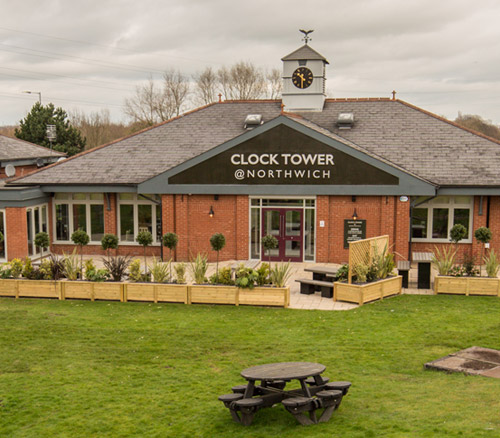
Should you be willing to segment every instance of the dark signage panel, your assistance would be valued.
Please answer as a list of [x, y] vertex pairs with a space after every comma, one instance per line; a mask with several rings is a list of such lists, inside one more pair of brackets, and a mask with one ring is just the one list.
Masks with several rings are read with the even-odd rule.
[[349, 248], [349, 242], [365, 239], [366, 237], [366, 220], [353, 220], [345, 219], [344, 222], [344, 247], [345, 249]]
[[169, 184], [218, 184], [259, 185], [398, 185], [398, 178], [318, 141], [285, 125], [280, 125], [224, 152], [169, 178]]

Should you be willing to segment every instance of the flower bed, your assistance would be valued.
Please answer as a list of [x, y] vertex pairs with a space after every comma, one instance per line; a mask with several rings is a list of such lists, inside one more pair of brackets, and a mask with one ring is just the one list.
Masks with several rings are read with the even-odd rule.
[[389, 296], [401, 294], [402, 282], [402, 276], [396, 276], [370, 283], [360, 284], [350, 284], [342, 282], [335, 282], [333, 300], [336, 301], [344, 301], [356, 303], [360, 305], [369, 302], [384, 298]]
[[436, 276], [434, 282], [434, 294], [448, 294], [473, 295], [500, 296], [500, 279], [496, 278], [478, 277], [460, 277], [440, 276]]

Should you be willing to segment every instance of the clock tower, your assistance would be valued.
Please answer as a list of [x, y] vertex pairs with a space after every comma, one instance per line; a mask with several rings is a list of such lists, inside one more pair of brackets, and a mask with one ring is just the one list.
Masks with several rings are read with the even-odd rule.
[[328, 62], [324, 57], [309, 46], [306, 39], [306, 44], [283, 58], [283, 80], [282, 103], [285, 105], [284, 110], [289, 112], [298, 111], [322, 111], [326, 96], [325, 91], [325, 69]]

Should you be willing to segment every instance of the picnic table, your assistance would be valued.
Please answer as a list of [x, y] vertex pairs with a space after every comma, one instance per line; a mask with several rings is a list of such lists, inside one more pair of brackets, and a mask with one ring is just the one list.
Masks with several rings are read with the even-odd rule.
[[312, 294], [320, 290], [322, 297], [331, 298], [333, 297], [333, 282], [337, 274], [337, 268], [335, 268], [324, 266], [316, 266], [303, 269], [306, 272], [312, 272], [314, 278], [310, 279], [303, 278], [295, 280], [300, 283], [300, 294]]
[[[333, 382], [329, 383], [329, 379], [321, 376], [326, 367], [320, 363], [302, 362], [284, 362], [255, 366], [244, 370], [240, 373], [247, 381], [247, 385], [237, 385], [232, 388], [233, 393], [220, 396], [219, 398], [230, 411], [232, 417], [235, 421], [244, 425], [250, 425], [256, 412], [261, 409], [281, 403], [303, 426], [328, 421], [334, 410], [338, 408], [344, 395], [346, 395], [351, 384], [350, 382]], [[300, 383], [300, 389], [285, 390], [287, 383], [297, 379]], [[321, 412], [320, 418], [317, 417], [317, 412]]]

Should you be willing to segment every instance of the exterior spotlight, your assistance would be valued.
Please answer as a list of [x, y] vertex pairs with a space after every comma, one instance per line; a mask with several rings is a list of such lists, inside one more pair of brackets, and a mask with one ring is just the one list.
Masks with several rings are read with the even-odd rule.
[[353, 212], [352, 218], [353, 220], [357, 220], [358, 216], [357, 211], [356, 213], [356, 209], [354, 209], [354, 214]]
[[209, 212], [209, 217], [211, 217], [211, 219], [214, 215], [214, 211], [212, 206], [211, 205]]

